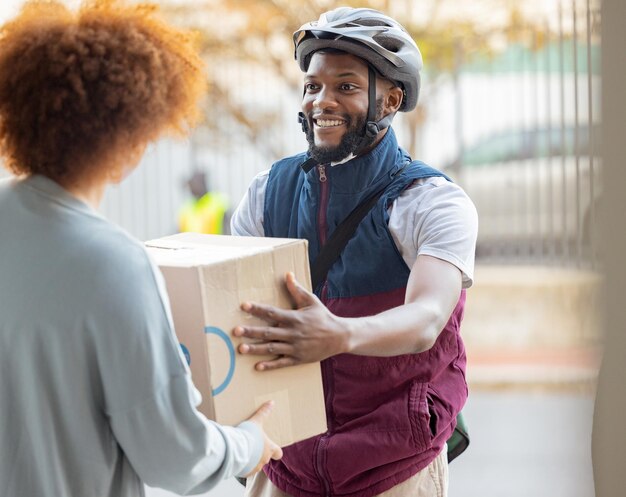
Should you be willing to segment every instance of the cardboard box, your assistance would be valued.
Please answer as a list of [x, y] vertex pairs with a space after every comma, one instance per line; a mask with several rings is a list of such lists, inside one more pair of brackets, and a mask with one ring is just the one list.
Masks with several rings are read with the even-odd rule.
[[307, 242], [303, 240], [212, 235], [183, 233], [147, 242], [148, 250], [159, 266], [164, 276], [170, 300], [176, 333], [190, 365], [193, 381], [202, 394], [203, 401], [199, 408], [207, 417], [225, 425], [235, 425], [249, 417], [264, 401], [275, 400], [275, 409], [265, 424], [266, 433], [282, 447], [326, 431], [326, 422], [320, 364], [314, 363], [259, 373], [253, 366], [263, 357], [238, 354], [237, 348], [243, 339], [232, 336], [232, 329], [238, 324], [265, 324], [239, 309], [243, 301], [253, 301], [288, 308], [292, 306], [284, 281], [285, 274], [291, 270], [301, 284], [310, 289]]

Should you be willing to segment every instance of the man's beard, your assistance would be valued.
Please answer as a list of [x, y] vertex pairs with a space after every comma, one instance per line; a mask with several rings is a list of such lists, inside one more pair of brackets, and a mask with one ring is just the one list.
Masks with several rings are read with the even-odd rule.
[[[345, 115], [341, 117], [347, 121], [347, 129], [340, 142], [337, 146], [331, 147], [322, 147], [315, 145], [313, 120], [307, 115], [308, 126], [306, 133], [306, 138], [309, 145], [308, 154], [319, 164], [325, 164], [333, 162], [339, 162], [346, 158], [355, 151], [360, 145], [362, 150], [370, 146], [376, 140], [376, 135], [371, 137], [364, 137], [365, 133], [365, 127], [367, 119], [366, 115], [359, 116], [352, 123], [352, 119]], [[376, 103], [376, 120], [380, 119], [380, 114], [382, 114], [382, 107], [383, 101], [381, 97]]]

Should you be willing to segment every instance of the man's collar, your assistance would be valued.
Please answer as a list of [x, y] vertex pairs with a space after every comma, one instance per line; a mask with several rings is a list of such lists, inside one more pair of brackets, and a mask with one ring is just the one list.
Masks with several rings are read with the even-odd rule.
[[348, 156], [341, 160], [340, 161], [332, 162], [330, 164], [331, 167], [343, 164], [355, 158], [356, 156], [355, 157], [354, 153], [350, 153]]

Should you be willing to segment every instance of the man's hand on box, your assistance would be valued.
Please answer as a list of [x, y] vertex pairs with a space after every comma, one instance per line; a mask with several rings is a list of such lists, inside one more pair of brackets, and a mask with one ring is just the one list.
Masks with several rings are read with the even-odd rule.
[[259, 341], [254, 343], [242, 343], [237, 350], [242, 354], [265, 355], [275, 356], [270, 360], [265, 360], [256, 364], [256, 369], [260, 371], [281, 368], [309, 362], [316, 362], [340, 353], [347, 352], [348, 332], [346, 320], [331, 313], [314, 294], [308, 291], [298, 283], [292, 273], [286, 275], [286, 285], [295, 305], [295, 310], [286, 310], [273, 306], [247, 302], [241, 305], [242, 310], [265, 321], [267, 326], [238, 326], [233, 331], [234, 336], [250, 338]]

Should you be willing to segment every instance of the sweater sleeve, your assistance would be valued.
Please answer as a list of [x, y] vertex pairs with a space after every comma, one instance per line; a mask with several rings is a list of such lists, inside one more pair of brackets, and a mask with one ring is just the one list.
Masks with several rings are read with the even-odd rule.
[[[264, 444], [262, 432], [254, 423], [246, 422], [237, 427], [222, 426], [209, 420], [195, 408], [202, 399], [191, 380], [190, 372], [174, 333], [167, 296], [162, 276], [143, 248], [139, 245], [124, 250], [125, 265], [119, 265], [119, 249], [111, 247], [99, 286], [97, 312], [104, 313], [95, 320], [101, 324], [98, 333], [98, 358], [104, 401], [104, 411], [115, 439], [139, 476], [145, 483], [181, 494], [205, 492], [227, 477], [247, 475], [260, 460]], [[119, 267], [125, 267], [124, 275], [120, 275]]]
[[191, 392], [193, 388], [187, 375], [173, 378], [156, 394], [125, 412], [111, 413], [110, 422], [117, 441], [141, 479], [148, 485], [165, 489], [183, 495], [207, 492], [224, 479], [234, 476], [245, 476], [254, 468], [260, 459], [263, 448], [261, 431], [254, 423], [245, 422], [237, 427], [222, 426], [207, 419], [194, 408]]

